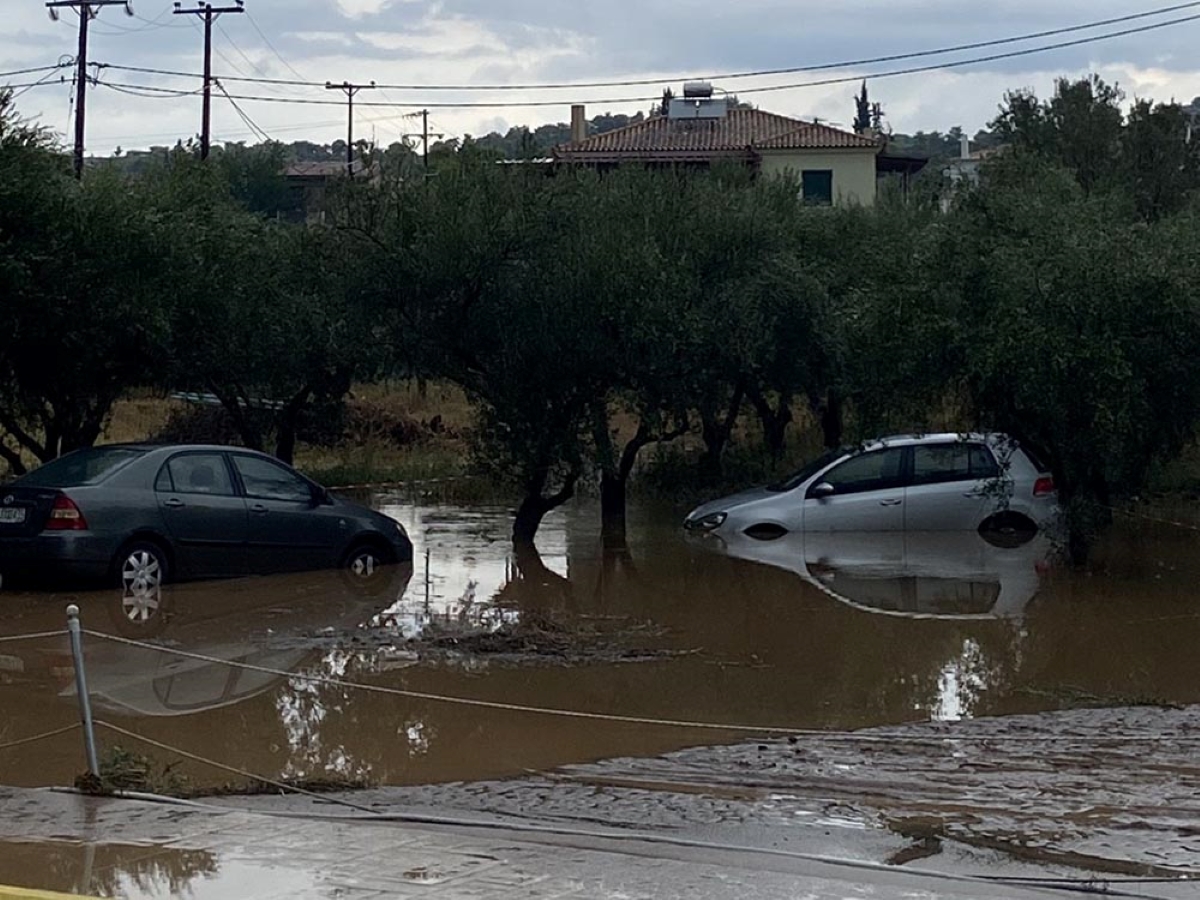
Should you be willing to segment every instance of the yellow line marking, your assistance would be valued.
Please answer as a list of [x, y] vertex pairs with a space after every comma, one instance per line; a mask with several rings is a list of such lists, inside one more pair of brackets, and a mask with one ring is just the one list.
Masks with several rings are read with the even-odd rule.
[[0, 900], [82, 900], [99, 900], [99, 898], [88, 898], [83, 895], [71, 894], [12, 886], [0, 885]]

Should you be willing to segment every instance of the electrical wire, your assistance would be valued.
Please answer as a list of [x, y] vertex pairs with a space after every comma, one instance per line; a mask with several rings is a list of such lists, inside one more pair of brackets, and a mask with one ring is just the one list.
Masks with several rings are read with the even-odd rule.
[[218, 89], [226, 98], [235, 111], [242, 120], [260, 140], [270, 143], [276, 143], [275, 139], [253, 121], [249, 115], [241, 108], [233, 98], [231, 98], [219, 80], [214, 80], [214, 84]]
[[104, 81], [98, 78], [94, 80], [95, 85], [106, 87], [117, 92], [150, 99], [172, 99], [199, 95], [204, 90], [201, 88], [190, 90], [171, 89], [148, 85], [134, 85]]
[[[703, 77], [711, 81], [724, 81], [860, 67], [950, 54], [1027, 41], [1104, 27], [1199, 7], [1200, 0], [1138, 13], [1053, 29], [985, 41], [912, 52], [783, 68], [712, 74]], [[562, 90], [656, 85], [680, 79], [675, 78], [635, 79], [590, 82], [470, 85], [466, 84], [382, 84], [377, 86], [386, 89], [412, 91], [456, 91], [481, 92], [519, 90]], [[1014, 52], [1011, 57], [1088, 43], [1156, 29], [1194, 20], [1196, 15], [1102, 35]], [[251, 83], [323, 88], [324, 83], [308, 80], [288, 63], [268, 41], [268, 46], [299, 80], [250, 77], [235, 79]], [[199, 77], [191, 73], [131, 67], [127, 71], [155, 74]], [[980, 58], [984, 61], [1011, 58], [1008, 53]], [[952, 65], [943, 64], [911, 71], [927, 71]], [[261, 36], [268, 40], [251, 17], [247, 16]], [[749, 93], [752, 89], [742, 88], [738, 93]], [[861, 75], [846, 80], [860, 80]], [[788, 84], [773, 89], [787, 89]], [[639, 103], [648, 98], [635, 98]]]
[[215, 22], [217, 28], [224, 38], [250, 68], [254, 72], [262, 72], [261, 67], [250, 59], [233, 40], [231, 36], [225, 30], [219, 21]]
[[245, 16], [252, 26], [259, 35], [270, 50], [290, 72], [303, 82], [306, 78], [295, 67], [284, 58], [259, 26], [251, 13], [248, 9]]
[[[1159, 23], [1063, 42], [984, 56], [914, 67], [801, 82], [739, 89], [739, 96], [857, 82], [864, 78], [877, 79], [931, 72], [1032, 55], [1067, 48], [1087, 45], [1200, 20], [1200, 13]], [[470, 109], [475, 108], [517, 108], [562, 106], [562, 100], [513, 100], [501, 101], [415, 102], [403, 105], [413, 108]], [[232, 94], [234, 99], [256, 102], [271, 102], [313, 105], [341, 105], [341, 101], [310, 98], [290, 98], [240, 94]], [[625, 105], [659, 101], [661, 97], [642, 97], [591, 98], [585, 102], [595, 105]], [[114, 70], [183, 77], [201, 77], [191, 73], [107, 64], [100, 65]], [[371, 108], [396, 108], [396, 104], [384, 102], [358, 101], [355, 106]], [[277, 80], [253, 79], [254, 83], [291, 83]], [[383, 85], [388, 90], [410, 89], [403, 86]], [[227, 81], [250, 81], [246, 78], [227, 77]]]
[[67, 63], [58, 63], [53, 65], [21, 69], [4, 72], [0, 72], [0, 79], [49, 71], [74, 66], [74, 61]]

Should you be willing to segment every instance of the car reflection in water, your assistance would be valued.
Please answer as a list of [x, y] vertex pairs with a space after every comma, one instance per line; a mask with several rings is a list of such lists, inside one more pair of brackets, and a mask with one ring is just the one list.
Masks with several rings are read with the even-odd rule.
[[773, 540], [759, 540], [744, 534], [697, 539], [699, 543], [713, 551], [793, 572], [833, 599], [864, 612], [910, 618], [967, 619], [1019, 618], [1037, 593], [1055, 549], [1052, 542], [1040, 534], [1017, 546], [1000, 546], [973, 532], [845, 532], [813, 534], [792, 533]]
[[[138, 717], [179, 716], [236, 704], [269, 690], [283, 679], [276, 672], [296, 672], [320, 658], [320, 635], [337, 635], [357, 628], [403, 596], [412, 575], [412, 565], [382, 566], [365, 579], [341, 570], [156, 587], [149, 592], [118, 589], [74, 596], [84, 628], [153, 644], [153, 649], [88, 635], [85, 644], [88, 685], [94, 707], [102, 711]], [[74, 704], [75, 692], [69, 652], [40, 649], [45, 670], [58, 682], [58, 696]], [[46, 627], [61, 627], [61, 606], [53, 608], [57, 622]], [[272, 672], [239, 668], [225, 663], [255, 666]], [[209, 658], [185, 657], [174, 650]]]

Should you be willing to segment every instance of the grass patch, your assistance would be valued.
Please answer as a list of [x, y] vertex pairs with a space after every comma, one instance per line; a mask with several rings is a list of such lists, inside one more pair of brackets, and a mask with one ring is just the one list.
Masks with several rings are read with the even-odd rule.
[[341, 445], [330, 448], [303, 446], [298, 448], [295, 461], [296, 467], [310, 477], [328, 487], [335, 488], [352, 485], [462, 478], [470, 475], [465, 452], [452, 446], [419, 446], [400, 448], [371, 443], [361, 446]]
[[99, 774], [85, 773], [76, 778], [75, 787], [84, 793], [96, 795], [109, 795], [123, 791], [135, 791], [177, 797], [185, 796], [191, 788], [187, 778], [175, 770], [176, 764], [165, 764], [156, 762], [150, 758], [117, 745], [108, 749], [99, 760]]

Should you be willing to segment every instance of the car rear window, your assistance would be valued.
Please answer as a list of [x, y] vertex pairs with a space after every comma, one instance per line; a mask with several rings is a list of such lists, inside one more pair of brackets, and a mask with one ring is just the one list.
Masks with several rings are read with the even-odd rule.
[[61, 488], [98, 483], [128, 463], [144, 454], [144, 450], [128, 447], [97, 447], [76, 451], [44, 465], [16, 480], [15, 484], [34, 487]]
[[1026, 443], [1020, 443], [1019, 448], [1027, 457], [1038, 472], [1050, 472], [1041, 455]]

